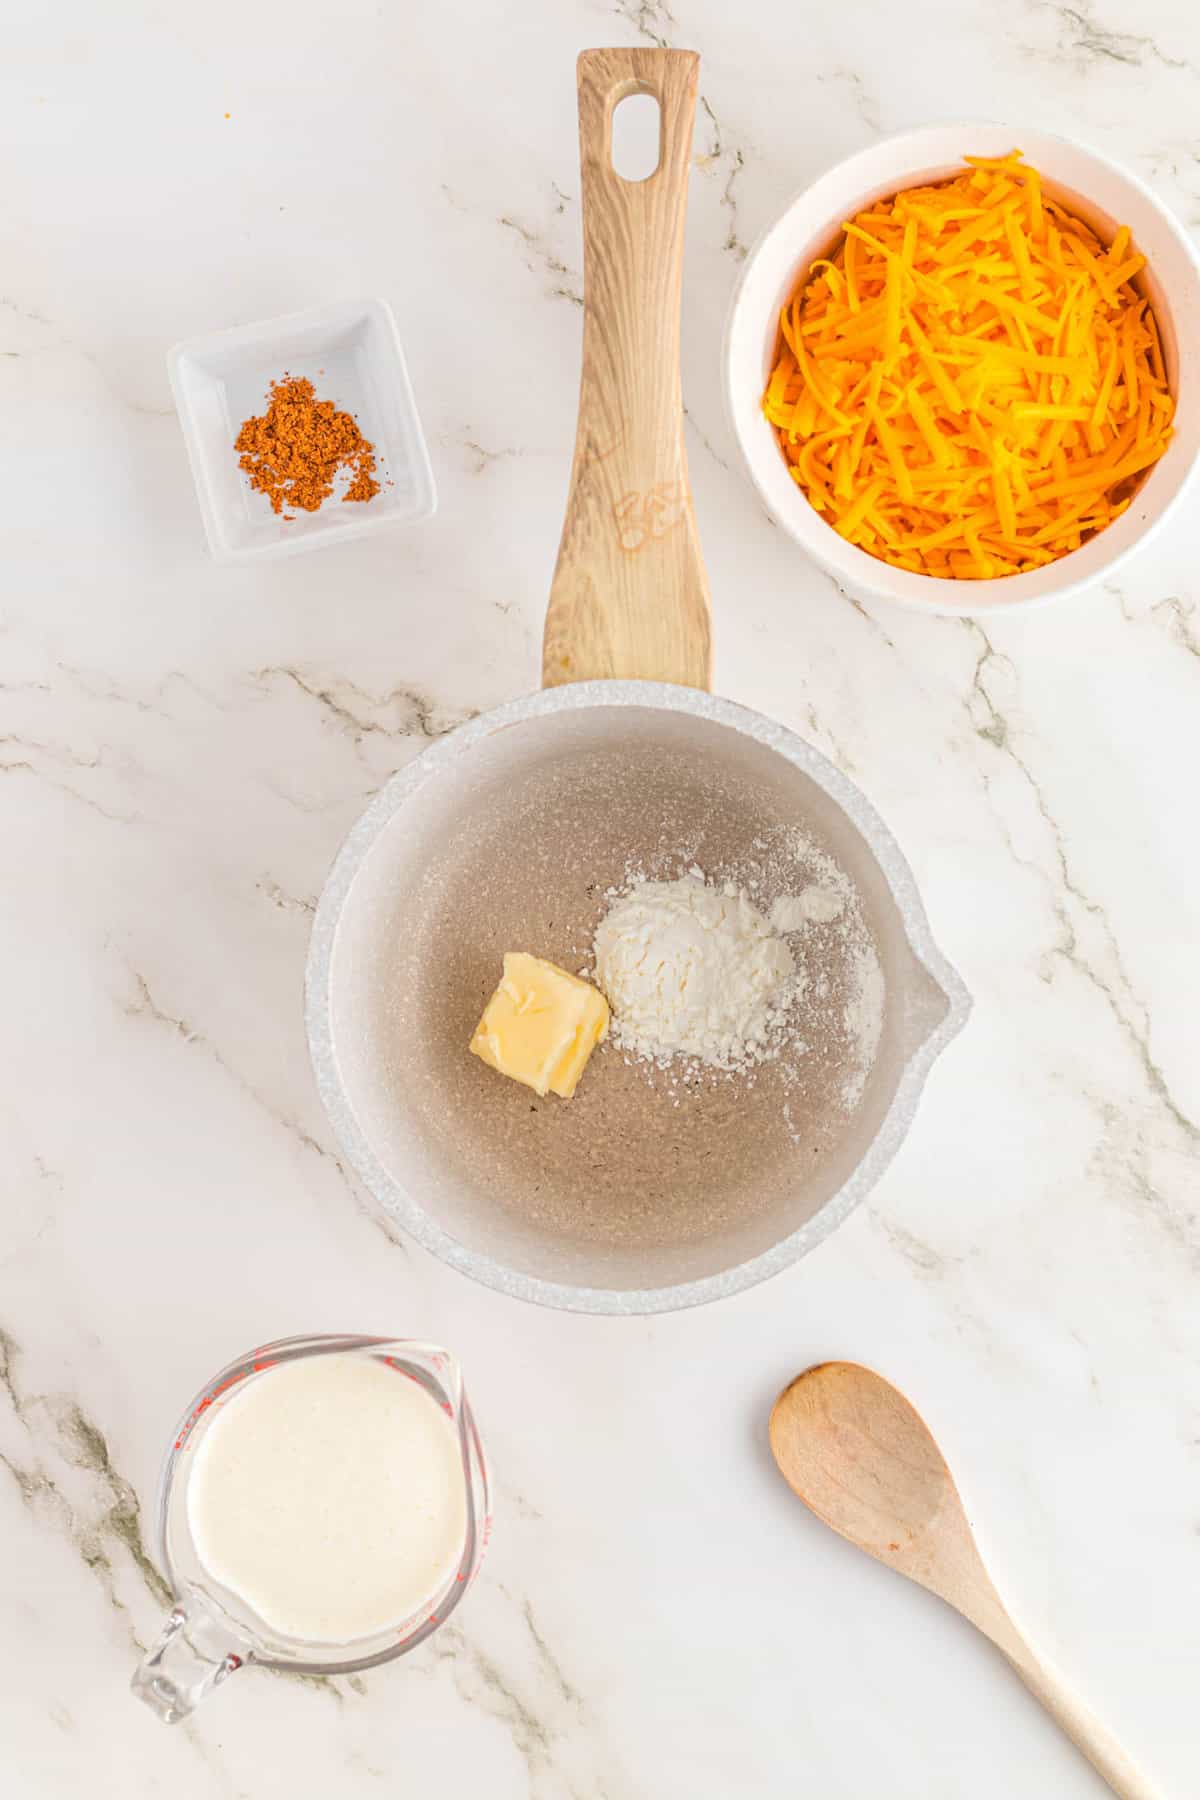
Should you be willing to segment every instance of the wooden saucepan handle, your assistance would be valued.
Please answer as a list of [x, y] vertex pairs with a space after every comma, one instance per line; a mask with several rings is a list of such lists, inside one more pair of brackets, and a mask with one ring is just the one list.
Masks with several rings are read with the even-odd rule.
[[[543, 685], [599, 678], [654, 679], [707, 689], [711, 676], [711, 632], [708, 588], [694, 518], [684, 445], [680, 373], [680, 301], [687, 192], [699, 59], [694, 53], [645, 48], [586, 50], [578, 59], [584, 259], [583, 347], [577, 434], [569, 495], [545, 628]], [[650, 94], [660, 109], [660, 155], [657, 170], [644, 181], [623, 180], [612, 165], [612, 120], [615, 107], [630, 94]]]

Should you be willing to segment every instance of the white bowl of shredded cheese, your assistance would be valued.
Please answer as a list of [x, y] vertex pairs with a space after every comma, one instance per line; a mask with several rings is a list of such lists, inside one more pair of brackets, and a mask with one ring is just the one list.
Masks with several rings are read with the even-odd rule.
[[[1058, 136], [1001, 125], [956, 124], [923, 128], [883, 140], [835, 166], [797, 196], [751, 252], [733, 301], [725, 341], [726, 394], [732, 422], [751, 478], [771, 516], [850, 594], [951, 615], [972, 616], [1064, 597], [1105, 578], [1162, 523], [1188, 482], [1200, 454], [1200, 357], [1200, 264], [1186, 234], [1152, 192], [1136, 177], [1086, 146]], [[1133, 283], [1152, 309], [1175, 410], [1172, 441], [1143, 478], [1121, 516], [1045, 566], [979, 579], [943, 577], [896, 566], [840, 535], [807, 498], [785, 461], [775, 429], [763, 413], [763, 394], [776, 359], [781, 310], [815, 260], [828, 256], [848, 218], [905, 190], [944, 182], [963, 173], [964, 157], [1004, 158], [1016, 149], [1043, 178], [1044, 194], [1088, 226], [1106, 246], [1124, 226], [1147, 263]]]

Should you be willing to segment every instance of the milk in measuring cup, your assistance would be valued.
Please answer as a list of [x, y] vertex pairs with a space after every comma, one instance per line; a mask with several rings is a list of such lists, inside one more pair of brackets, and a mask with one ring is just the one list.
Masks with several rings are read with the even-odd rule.
[[456, 1570], [465, 1546], [468, 1501], [456, 1426], [422, 1386], [378, 1357], [334, 1353], [287, 1362], [266, 1370], [225, 1401], [198, 1450], [187, 1493], [188, 1518], [197, 1551], [206, 1571], [280, 1634], [317, 1643], [344, 1643], [397, 1626], [419, 1614]]

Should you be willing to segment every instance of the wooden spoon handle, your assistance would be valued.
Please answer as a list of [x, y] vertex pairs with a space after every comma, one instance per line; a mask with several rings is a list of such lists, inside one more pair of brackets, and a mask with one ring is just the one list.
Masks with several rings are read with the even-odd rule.
[[1105, 1726], [1082, 1704], [1059, 1674], [1040, 1657], [1008, 1613], [985, 1568], [965, 1515], [959, 1512], [960, 1526], [950, 1526], [950, 1537], [960, 1528], [962, 1535], [949, 1564], [955, 1579], [946, 1581], [946, 1568], [939, 1570], [938, 1579], [925, 1582], [958, 1610], [1000, 1649], [1030, 1691], [1121, 1800], [1162, 1800]]
[[1060, 1676], [1041, 1660], [1014, 1628], [1014, 1641], [1001, 1643], [1001, 1648], [1029, 1690], [1088, 1760], [1114, 1793], [1124, 1800], [1161, 1800], [1159, 1793], [1138, 1769], [1107, 1729], [1071, 1692]]
[[[569, 496], [545, 629], [542, 682], [547, 686], [592, 678], [646, 678], [707, 688], [712, 670], [709, 597], [692, 508], [683, 440], [680, 371], [680, 300], [687, 189], [699, 59], [694, 53], [645, 48], [586, 50], [578, 59], [584, 258], [583, 348], [577, 435]], [[658, 169], [645, 181], [625, 181], [612, 166], [612, 114], [619, 102], [634, 93], [651, 94], [660, 108], [660, 155]]]

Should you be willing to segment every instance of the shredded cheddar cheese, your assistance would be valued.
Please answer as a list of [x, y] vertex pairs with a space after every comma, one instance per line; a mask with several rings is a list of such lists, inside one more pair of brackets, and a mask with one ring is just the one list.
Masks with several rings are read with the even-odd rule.
[[980, 580], [1034, 569], [1067, 554], [1119, 516], [1171, 438], [1174, 407], [1152, 308], [1131, 284], [1145, 264], [1123, 226], [1106, 249], [1087, 226], [1044, 194], [1041, 178], [1015, 151], [1001, 159], [967, 158], [964, 172], [944, 185], [906, 190], [848, 220], [837, 248], [814, 263], [780, 314], [780, 346], [762, 403], [794, 478], [814, 508], [846, 539], [895, 566], [926, 575]]

